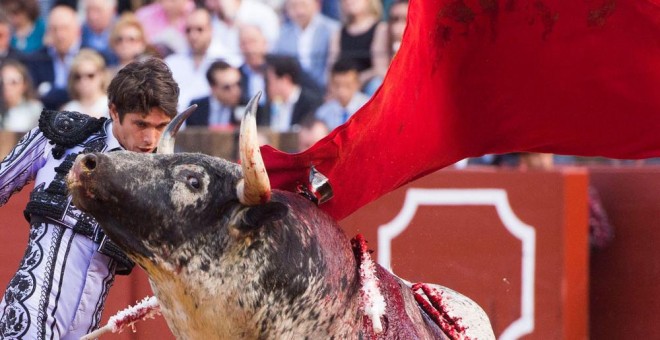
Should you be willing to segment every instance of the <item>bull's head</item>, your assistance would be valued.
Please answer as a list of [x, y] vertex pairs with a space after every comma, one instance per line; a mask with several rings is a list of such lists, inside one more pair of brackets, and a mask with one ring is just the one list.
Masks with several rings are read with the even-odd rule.
[[[244, 229], [260, 225], [265, 215], [271, 220], [281, 218], [286, 211], [284, 205], [270, 201], [271, 192], [268, 178], [257, 142], [257, 132], [255, 116], [259, 94], [248, 103], [240, 132], [240, 154], [242, 169], [237, 164], [200, 154], [184, 153], [173, 155], [175, 135], [193, 107], [176, 116], [165, 130], [159, 144], [157, 154], [143, 154], [124, 152], [102, 154], [96, 153], [80, 155], [69, 174], [69, 186], [75, 205], [91, 214], [101, 223], [107, 234], [141, 264], [145, 258], [153, 258], [155, 250], [162, 251], [157, 257], [163, 257], [198, 234], [203, 236], [208, 228], [220, 233], [235, 229], [222, 227], [229, 225], [239, 226]], [[155, 229], [153, 222], [159, 222]], [[185, 220], [185, 228], [180, 224]]]
[[[258, 98], [253, 98], [249, 105], [241, 127], [240, 145], [242, 165], [198, 153], [148, 154], [128, 152], [95, 153], [79, 156], [69, 175], [69, 186], [75, 206], [95, 217], [111, 240], [118, 244], [133, 260], [146, 270], [170, 327], [178, 337], [196, 339], [221, 338], [294, 338], [319, 331], [338, 333], [338, 338], [347, 338], [359, 320], [356, 299], [344, 303], [340, 297], [355, 296], [358, 292], [354, 257], [345, 235], [334, 221], [301, 195], [271, 189], [256, 141], [255, 111]], [[164, 138], [171, 139], [159, 144], [161, 151], [171, 152], [175, 128], [168, 127]], [[320, 299], [324, 302], [322, 312], [312, 308]]]

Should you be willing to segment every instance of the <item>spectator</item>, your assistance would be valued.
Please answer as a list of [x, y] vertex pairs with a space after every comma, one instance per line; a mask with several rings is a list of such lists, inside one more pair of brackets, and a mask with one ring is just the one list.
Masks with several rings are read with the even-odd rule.
[[229, 63], [235, 66], [239, 66], [243, 63], [239, 36], [240, 27], [244, 25], [250, 25], [259, 27], [261, 33], [265, 38], [269, 48], [274, 45], [279, 36], [279, 18], [277, 14], [271, 7], [255, 0], [205, 0], [206, 6], [213, 14], [212, 26], [213, 28], [213, 40], [211, 46], [211, 50], [216, 54], [222, 55]]
[[11, 24], [9, 18], [4, 10], [0, 7], [0, 66], [8, 59], [18, 59], [21, 57], [21, 53], [15, 48], [10, 44], [11, 34]]
[[301, 128], [298, 134], [298, 152], [304, 151], [329, 134], [330, 130], [326, 124], [322, 120], [316, 119], [307, 119], [301, 123]]
[[43, 112], [43, 129], [35, 128], [11, 151], [12, 155], [0, 163], [0, 206], [4, 205], [12, 194], [24, 189], [30, 181], [34, 181], [34, 187], [24, 213], [30, 224], [30, 236], [27, 241], [25, 255], [9, 284], [0, 305], [0, 337], [4, 339], [77, 339], [98, 327], [106, 298], [116, 274], [128, 275], [134, 265], [114, 243], [106, 238], [97, 221], [91, 216], [78, 210], [72, 203], [67, 188], [67, 175], [79, 153], [125, 150], [134, 152], [153, 153], [166, 126], [177, 113], [178, 88], [165, 64], [156, 58], [130, 64], [119, 72], [110, 84], [108, 92], [112, 120], [100, 120], [69, 112]]
[[284, 10], [283, 11], [284, 4], [286, 0], [255, 0], [258, 2], [262, 3], [266, 5], [275, 11], [275, 13], [279, 15], [280, 16], [282, 15]]
[[388, 22], [388, 46], [390, 53], [390, 60], [400, 47], [403, 35], [407, 22], [407, 16], [409, 3], [408, 0], [395, 0], [389, 9]]
[[0, 68], [3, 103], [5, 107], [0, 118], [0, 129], [8, 131], [19, 132], [27, 132], [38, 125], [39, 117], [43, 106], [39, 101], [35, 99], [29, 74], [26, 68], [19, 61], [13, 60], [6, 60]]
[[[149, 46], [146, 40], [143, 27], [133, 13], [126, 13], [121, 15], [114, 25], [110, 35], [110, 44], [114, 53], [117, 57], [117, 65], [110, 70], [113, 75], [120, 69], [132, 62], [148, 54]], [[150, 54], [156, 54], [154, 50]]]
[[172, 71], [175, 80], [179, 84], [186, 84], [181, 87], [179, 106], [179, 111], [183, 111], [191, 100], [208, 95], [210, 91], [209, 86], [205, 79], [206, 72], [211, 63], [218, 58], [210, 53], [209, 48], [212, 36], [211, 21], [210, 13], [205, 8], [198, 8], [191, 13], [186, 20], [186, 25], [185, 29], [188, 46], [188, 52], [178, 53], [168, 56], [165, 61]]
[[360, 91], [360, 84], [358, 70], [351, 60], [339, 60], [333, 67], [331, 72], [329, 88], [329, 100], [320, 107], [316, 112], [316, 117], [324, 122], [331, 130], [344, 123], [360, 108], [369, 100], [368, 96]]
[[12, 46], [23, 53], [30, 53], [38, 50], [43, 47], [43, 42], [45, 31], [45, 25], [44, 21], [40, 16], [39, 7], [36, 0], [6, 0], [2, 2], [2, 6], [9, 15], [13, 29], [13, 33], [11, 41]]
[[236, 118], [243, 114], [243, 112], [237, 112], [241, 101], [241, 92], [240, 83], [241, 75], [238, 69], [223, 61], [215, 61], [210, 66], [206, 74], [206, 78], [211, 89], [211, 95], [193, 100], [190, 104], [196, 104], [198, 107], [192, 116], [186, 122], [187, 126], [207, 126], [213, 129], [232, 129], [237, 126], [239, 120]]
[[268, 113], [257, 118], [257, 124], [268, 126], [274, 131], [279, 132], [284, 132], [295, 131], [295, 126], [300, 124], [306, 118], [314, 115], [315, 110], [322, 104], [322, 97], [315, 92], [301, 86], [302, 70], [298, 62], [294, 57], [272, 55], [268, 57], [267, 63], [266, 78], [268, 96], [270, 100]]
[[95, 50], [103, 56], [107, 65], [113, 65], [117, 63], [117, 58], [110, 46], [110, 36], [117, 13], [117, 0], [84, 0], [85, 10], [85, 19], [82, 28], [81, 46], [91, 48]]
[[240, 66], [241, 77], [242, 101], [246, 103], [255, 95], [260, 91], [264, 94], [259, 104], [261, 112], [267, 100], [265, 81], [266, 58], [268, 49], [268, 43], [260, 28], [253, 25], [243, 25], [240, 29], [240, 49], [244, 60], [244, 64]]
[[290, 21], [283, 25], [280, 36], [274, 48], [274, 53], [290, 55], [298, 57], [302, 67], [317, 83], [321, 88], [325, 89], [327, 81], [326, 76], [330, 41], [339, 29], [340, 23], [320, 13], [320, 5], [318, 0], [287, 0], [285, 4], [286, 11]]
[[[261, 114], [266, 110], [265, 106], [268, 100], [268, 95], [265, 86], [265, 79], [266, 57], [268, 49], [268, 43], [259, 26], [251, 25], [242, 25], [239, 31], [240, 35], [240, 49], [246, 63], [240, 66], [241, 75], [242, 102], [247, 103], [257, 92], [261, 91], [265, 94], [260, 101], [257, 116]], [[302, 86], [319, 94], [323, 92], [307, 73], [303, 72], [301, 76], [301, 82]]]
[[90, 49], [82, 49], [79, 53], [73, 60], [68, 79], [68, 87], [69, 95], [73, 100], [64, 105], [62, 110], [80, 112], [98, 118], [105, 117], [109, 117], [108, 106], [108, 98], [106, 94], [108, 78], [103, 57], [95, 51]]
[[330, 50], [331, 57], [329, 67], [333, 65], [336, 60], [343, 59], [351, 59], [358, 67], [362, 89], [367, 95], [372, 95], [381, 83], [387, 69], [389, 62], [387, 42], [387, 24], [381, 21], [383, 8], [380, 0], [340, 0], [344, 21], [341, 30], [332, 38]]
[[173, 53], [185, 52], [186, 48], [185, 30], [186, 18], [193, 10], [195, 6], [193, 0], [157, 0], [152, 3], [142, 7], [136, 11], [136, 15], [139, 21], [144, 24], [145, 34], [148, 42], [156, 47], [161, 55], [166, 56]]
[[31, 54], [26, 57], [26, 65], [34, 82], [40, 98], [45, 108], [53, 110], [59, 109], [62, 105], [70, 100], [67, 91], [67, 79], [71, 63], [74, 57], [78, 53], [80, 46], [81, 28], [75, 12], [71, 7], [61, 5], [53, 8], [49, 15], [46, 39], [47, 43], [45, 47]]

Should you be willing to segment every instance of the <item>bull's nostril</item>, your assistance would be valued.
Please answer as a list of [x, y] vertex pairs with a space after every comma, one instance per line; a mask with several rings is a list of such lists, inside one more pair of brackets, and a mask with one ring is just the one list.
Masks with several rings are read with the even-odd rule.
[[89, 171], [93, 171], [96, 167], [97, 163], [97, 156], [93, 154], [88, 154], [86, 155], [85, 155], [82, 161], [82, 164], [84, 169]]

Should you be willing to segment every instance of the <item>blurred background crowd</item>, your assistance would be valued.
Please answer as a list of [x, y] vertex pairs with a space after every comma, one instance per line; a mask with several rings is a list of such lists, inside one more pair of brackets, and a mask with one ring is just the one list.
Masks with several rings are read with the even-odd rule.
[[[259, 91], [263, 93], [256, 119], [261, 128], [276, 134], [296, 134], [296, 146], [285, 151], [302, 151], [346, 121], [374, 94], [401, 42], [408, 11], [408, 0], [0, 0], [0, 130], [21, 133], [36, 127], [42, 109], [78, 111], [96, 117], [108, 117], [106, 86], [116, 72], [132, 61], [148, 57], [162, 58], [170, 67], [180, 87], [179, 111], [197, 103], [198, 109], [187, 122], [187, 128], [234, 132], [240, 122], [247, 101]], [[547, 168], [556, 163], [575, 163], [576, 158], [547, 155], [515, 155], [491, 155], [462, 162], [456, 165], [479, 164]], [[265, 134], [262, 143], [270, 143]], [[609, 160], [597, 160], [601, 162], [622, 162]]]
[[234, 131], [240, 122], [246, 102], [258, 92], [262, 92], [257, 118], [259, 125], [276, 133], [295, 133], [300, 137], [299, 148], [303, 150], [343, 123], [363, 105], [380, 85], [391, 60], [399, 45], [406, 22], [408, 2], [398, 0], [87, 0], [0, 0], [0, 7], [0, 130], [23, 133], [37, 126], [41, 109], [76, 111], [96, 117], [108, 117], [106, 86], [116, 72], [132, 61], [148, 57], [162, 58], [169, 66], [180, 87], [179, 110], [197, 103], [198, 109], [187, 123], [188, 127], [203, 127], [213, 130]]

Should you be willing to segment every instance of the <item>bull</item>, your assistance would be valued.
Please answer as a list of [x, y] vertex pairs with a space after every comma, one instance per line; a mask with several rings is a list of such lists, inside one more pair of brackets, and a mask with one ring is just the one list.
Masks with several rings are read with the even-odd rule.
[[474, 302], [464, 296], [444, 287], [425, 285], [416, 291], [405, 281], [370, 261], [364, 242], [354, 241], [354, 248], [338, 224], [303, 195], [271, 189], [256, 140], [255, 110], [258, 100], [252, 99], [241, 127], [240, 143], [241, 165], [210, 156], [194, 153], [169, 154], [173, 147], [173, 136], [182, 121], [174, 119], [158, 149], [168, 154], [144, 154], [121, 152], [104, 154], [92, 153], [79, 157], [69, 175], [69, 186], [75, 205], [96, 217], [107, 235], [147, 272], [152, 288], [160, 303], [161, 311], [174, 335], [180, 339], [392, 339], [494, 339], [487, 316]]

